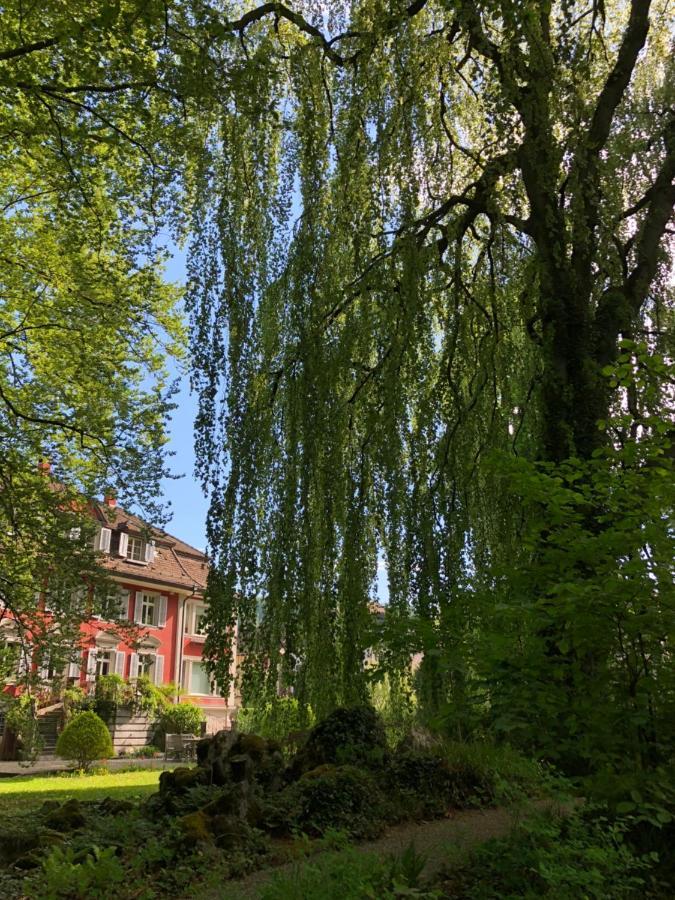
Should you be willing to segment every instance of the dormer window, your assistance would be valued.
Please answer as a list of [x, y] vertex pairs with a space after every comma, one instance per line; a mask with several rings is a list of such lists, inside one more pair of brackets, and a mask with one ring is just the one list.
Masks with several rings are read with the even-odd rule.
[[120, 531], [118, 539], [118, 548], [117, 552], [119, 556], [125, 558], [130, 562], [145, 564], [154, 562], [155, 544], [154, 540], [145, 541], [142, 537], [128, 534], [126, 531]]
[[133, 561], [142, 562], [146, 561], [145, 545], [141, 538], [130, 536], [129, 535], [127, 547], [127, 558]]

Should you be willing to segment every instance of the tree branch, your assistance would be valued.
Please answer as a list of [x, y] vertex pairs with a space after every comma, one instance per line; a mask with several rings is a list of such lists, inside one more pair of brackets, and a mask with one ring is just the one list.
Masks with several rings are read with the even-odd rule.
[[615, 63], [599, 96], [589, 129], [587, 147], [590, 152], [597, 154], [607, 140], [616, 109], [630, 81], [639, 54], [645, 43], [649, 27], [648, 14], [652, 0], [632, 0], [630, 18]]
[[6, 50], [0, 50], [0, 61], [15, 59], [35, 52], [55, 46], [59, 42], [60, 38], [56, 37], [13, 48]]

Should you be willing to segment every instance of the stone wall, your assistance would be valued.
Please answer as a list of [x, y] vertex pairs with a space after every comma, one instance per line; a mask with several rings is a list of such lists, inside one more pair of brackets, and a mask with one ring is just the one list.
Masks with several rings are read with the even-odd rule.
[[134, 712], [133, 708], [129, 706], [118, 706], [113, 718], [107, 723], [112, 737], [114, 750], [118, 752], [122, 750], [129, 750], [145, 746], [151, 742], [155, 729], [155, 720], [149, 718], [146, 714]]

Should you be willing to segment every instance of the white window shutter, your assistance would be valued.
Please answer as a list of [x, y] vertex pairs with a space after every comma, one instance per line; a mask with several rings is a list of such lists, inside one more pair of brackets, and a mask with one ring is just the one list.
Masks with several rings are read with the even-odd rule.
[[110, 553], [111, 535], [112, 533], [110, 528], [102, 527], [101, 528], [96, 536], [94, 545], [96, 550], [106, 553]]
[[128, 534], [125, 532], [120, 532], [119, 537], [119, 541], [118, 556], [126, 558], [127, 554], [128, 546]]
[[80, 660], [69, 663], [68, 674], [68, 678], [75, 678], [79, 679], [81, 672], [81, 657]]
[[155, 540], [151, 540], [146, 543], [145, 548], [145, 559], [146, 563], [151, 563], [154, 561], [155, 551]]
[[160, 595], [158, 605], [157, 623], [157, 627], [164, 627], [166, 624], [167, 615], [168, 597], [167, 595]]
[[164, 655], [158, 655], [155, 657], [154, 672], [154, 681], [156, 685], [160, 685], [163, 683], [164, 665]]
[[19, 678], [24, 678], [30, 671], [32, 663], [32, 654], [22, 646], [20, 646], [17, 670], [17, 674]]
[[119, 588], [119, 618], [126, 620], [129, 620], [130, 608], [130, 591], [125, 589]]
[[86, 672], [87, 681], [91, 682], [95, 680], [96, 675], [97, 652], [96, 648], [91, 648], [88, 652]]
[[130, 657], [130, 669], [129, 678], [133, 679], [138, 677], [139, 658], [138, 654], [134, 652]]
[[115, 662], [115, 674], [119, 675], [123, 677], [124, 673], [126, 654], [122, 651], [116, 651]]
[[142, 598], [143, 597], [142, 592], [136, 590], [135, 595], [135, 599], [134, 622], [137, 624], [142, 624], [142, 609], [143, 605]]

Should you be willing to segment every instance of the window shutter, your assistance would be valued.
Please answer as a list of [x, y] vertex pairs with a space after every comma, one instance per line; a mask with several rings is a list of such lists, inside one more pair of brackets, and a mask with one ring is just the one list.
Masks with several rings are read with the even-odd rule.
[[96, 672], [97, 652], [96, 648], [91, 648], [88, 652], [86, 671], [86, 675], [87, 681], [91, 682], [95, 680], [96, 676]]
[[49, 671], [48, 658], [43, 657], [43, 661], [40, 667], [39, 666], [38, 674], [41, 681], [47, 681], [49, 676]]
[[146, 543], [145, 548], [145, 559], [146, 563], [151, 563], [154, 561], [155, 551], [155, 540], [151, 540]]
[[116, 651], [115, 662], [115, 674], [119, 675], [123, 677], [124, 676], [125, 662], [126, 656], [124, 651]]
[[154, 681], [156, 685], [160, 685], [163, 683], [164, 663], [164, 655], [158, 655], [155, 657], [154, 672]]
[[127, 554], [128, 544], [128, 534], [125, 532], [120, 532], [119, 539], [118, 556], [126, 558]]
[[30, 672], [32, 661], [32, 654], [22, 646], [20, 646], [17, 670], [17, 674], [19, 678], [23, 678]]
[[130, 671], [129, 678], [133, 679], [138, 677], [139, 657], [137, 653], [132, 653], [130, 657]]
[[158, 605], [157, 623], [157, 627], [164, 627], [166, 624], [167, 615], [168, 597], [167, 595], [160, 595]]
[[135, 595], [135, 599], [134, 622], [137, 624], [142, 624], [142, 605], [143, 607], [142, 598], [142, 592], [136, 590]]
[[130, 609], [130, 591], [120, 588], [119, 591], [119, 618], [127, 620], [129, 619]]
[[81, 656], [78, 661], [70, 662], [68, 670], [68, 678], [75, 678], [79, 679], [81, 672]]
[[106, 553], [110, 553], [111, 537], [112, 533], [110, 528], [102, 527], [101, 528], [96, 536], [94, 545], [96, 550]]

